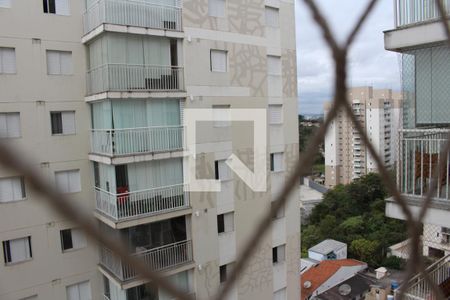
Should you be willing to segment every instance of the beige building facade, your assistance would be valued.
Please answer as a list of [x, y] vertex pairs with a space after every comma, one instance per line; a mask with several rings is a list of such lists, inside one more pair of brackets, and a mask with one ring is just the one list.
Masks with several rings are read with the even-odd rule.
[[[401, 127], [401, 116], [402, 106], [401, 95], [389, 89], [374, 89], [370, 87], [355, 87], [348, 90], [348, 98], [351, 103], [354, 113], [361, 124], [378, 153], [384, 160], [385, 166], [392, 167], [396, 161], [398, 131]], [[340, 110], [337, 116], [330, 125], [325, 138], [325, 185], [330, 188], [339, 184], [348, 184], [354, 179], [366, 174], [377, 171], [376, 164], [363, 142], [359, 134], [344, 110]], [[327, 102], [324, 107], [325, 117], [329, 111], [331, 104]]]
[[[297, 97], [294, 0], [266, 0], [247, 2], [232, 0], [164, 0], [142, 1], [114, 0], [0, 0], [0, 135], [33, 162], [36, 169], [62, 192], [97, 219], [101, 230], [125, 243], [131, 252], [145, 260], [151, 268], [162, 272], [178, 287], [198, 299], [211, 299], [226, 281], [236, 260], [262, 216], [267, 212], [298, 157]], [[72, 224], [54, 212], [21, 175], [0, 167], [0, 237], [3, 261], [0, 265], [0, 299], [103, 300], [172, 299], [165, 292], [150, 285], [106, 248], [98, 246]], [[274, 219], [268, 232], [249, 261], [249, 266], [229, 295], [228, 299], [299, 299], [300, 212], [297, 189], [286, 207]], [[191, 108], [226, 109], [241, 108], [267, 108], [267, 192], [254, 192], [226, 165], [225, 160], [233, 153], [251, 168], [253, 161], [253, 133], [253, 126], [247, 122], [204, 122], [197, 125], [196, 155], [197, 177], [220, 180], [221, 192], [190, 192], [186, 174], [184, 111]]]

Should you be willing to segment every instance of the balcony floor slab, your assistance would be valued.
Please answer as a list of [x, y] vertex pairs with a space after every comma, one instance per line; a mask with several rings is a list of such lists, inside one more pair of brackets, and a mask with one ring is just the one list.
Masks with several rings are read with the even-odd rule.
[[192, 208], [181, 207], [181, 208], [172, 210], [167, 212], [156, 213], [151, 215], [138, 216], [124, 220], [116, 221], [110, 218], [99, 211], [98, 210], [94, 211], [94, 216], [101, 221], [111, 227], [115, 229], [122, 229], [141, 225], [156, 222], [163, 220], [175, 218], [181, 216], [188, 215], [192, 214]]
[[137, 34], [163, 37], [183, 39], [185, 35], [183, 31], [177, 31], [160, 29], [146, 28], [142, 27], [121, 25], [113, 24], [102, 24], [97, 27], [89, 32], [82, 37], [81, 42], [85, 44], [94, 39], [100, 35], [106, 32], [126, 33], [133, 34]]
[[125, 92], [105, 92], [97, 94], [91, 95], [85, 97], [85, 102], [91, 102], [109, 99], [131, 99], [154, 98], [173, 98], [178, 99], [187, 97], [187, 93], [184, 91], [127, 91]]
[[[450, 228], [450, 220], [448, 217], [448, 213], [450, 210], [450, 200], [433, 199], [429, 206], [426, 214], [424, 218], [423, 223], [439, 225], [445, 227]], [[393, 218], [402, 220], [406, 220], [406, 218], [397, 202], [391, 197], [391, 198], [386, 199], [386, 216]], [[406, 200], [410, 210], [414, 217], [417, 217], [422, 207], [424, 197], [411, 195], [403, 194], [404, 199]]]
[[137, 163], [147, 161], [175, 158], [185, 157], [184, 150], [175, 150], [177, 151], [172, 151], [153, 153], [133, 154], [121, 156], [111, 156], [113, 157], [98, 154], [94, 153], [88, 153], [89, 160], [104, 164], [113, 165], [117, 165]]

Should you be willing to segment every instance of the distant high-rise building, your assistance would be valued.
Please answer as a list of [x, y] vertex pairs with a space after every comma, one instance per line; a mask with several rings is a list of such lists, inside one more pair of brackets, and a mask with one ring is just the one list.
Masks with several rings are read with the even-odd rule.
[[[34, 167], [75, 203], [85, 207], [95, 216], [102, 231], [122, 242], [151, 269], [159, 271], [186, 293], [198, 299], [211, 299], [227, 280], [239, 255], [280, 190], [298, 157], [297, 87], [294, 0], [241, 1], [233, 0], [0, 0], [0, 136], [38, 162]], [[0, 240], [2, 251], [0, 267], [0, 300], [117, 300], [172, 299], [167, 293], [144, 280], [129, 266], [108, 249], [87, 239], [81, 230], [54, 212], [21, 174], [0, 167]], [[300, 210], [297, 189], [292, 193], [292, 199], [273, 220], [270, 229], [247, 262], [248, 266], [229, 295], [229, 299], [299, 299]], [[217, 110], [212, 122], [199, 122], [196, 144], [198, 177], [220, 181], [221, 192], [190, 192], [186, 175], [184, 116], [188, 108], [228, 109], [241, 108], [267, 109], [267, 131], [253, 133], [250, 122], [223, 122], [224, 110]], [[226, 159], [235, 153], [251, 170], [253, 161], [253, 134], [268, 135], [266, 168], [268, 191], [254, 192], [227, 166]]]
[[[352, 105], [353, 111], [360, 122], [377, 152], [384, 160], [385, 165], [389, 167], [393, 166], [396, 160], [397, 133], [401, 125], [400, 119], [402, 107], [400, 93], [396, 93], [389, 89], [374, 89], [370, 87], [356, 87], [348, 90], [348, 99]], [[371, 172], [377, 172], [376, 164], [352, 122], [342, 108], [328, 128], [325, 139], [325, 186], [330, 187], [340, 184], [348, 184], [354, 179]], [[324, 108], [325, 118], [329, 111], [331, 103], [327, 102]]]

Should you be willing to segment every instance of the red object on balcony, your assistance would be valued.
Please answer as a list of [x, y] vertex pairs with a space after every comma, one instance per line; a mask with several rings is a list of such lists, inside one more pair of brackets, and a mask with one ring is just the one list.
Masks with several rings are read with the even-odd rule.
[[119, 194], [118, 198], [117, 196], [118, 204], [122, 205], [126, 203], [127, 202], [129, 197], [128, 194], [129, 191], [127, 186], [122, 186], [124, 187], [117, 187], [117, 194]]

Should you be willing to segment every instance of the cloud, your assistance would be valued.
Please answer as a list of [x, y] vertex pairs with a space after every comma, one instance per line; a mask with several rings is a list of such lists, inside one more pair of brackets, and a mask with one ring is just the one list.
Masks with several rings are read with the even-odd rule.
[[[400, 81], [398, 55], [384, 50], [383, 30], [393, 29], [393, 21], [392, 0], [381, 0], [364, 25], [363, 29], [358, 35], [350, 51], [348, 60], [349, 86], [372, 85], [379, 88], [392, 88], [396, 90], [400, 90]], [[332, 61], [331, 54], [324, 42], [319, 29], [312, 19], [308, 9], [302, 0], [297, 0], [296, 7], [296, 16], [298, 68], [299, 108], [300, 113], [321, 113], [323, 109], [323, 102], [332, 99], [333, 79], [334, 67]], [[330, 24], [330, 28], [341, 44], [354, 25], [359, 15], [368, 1], [354, 0], [316, 0]]]

